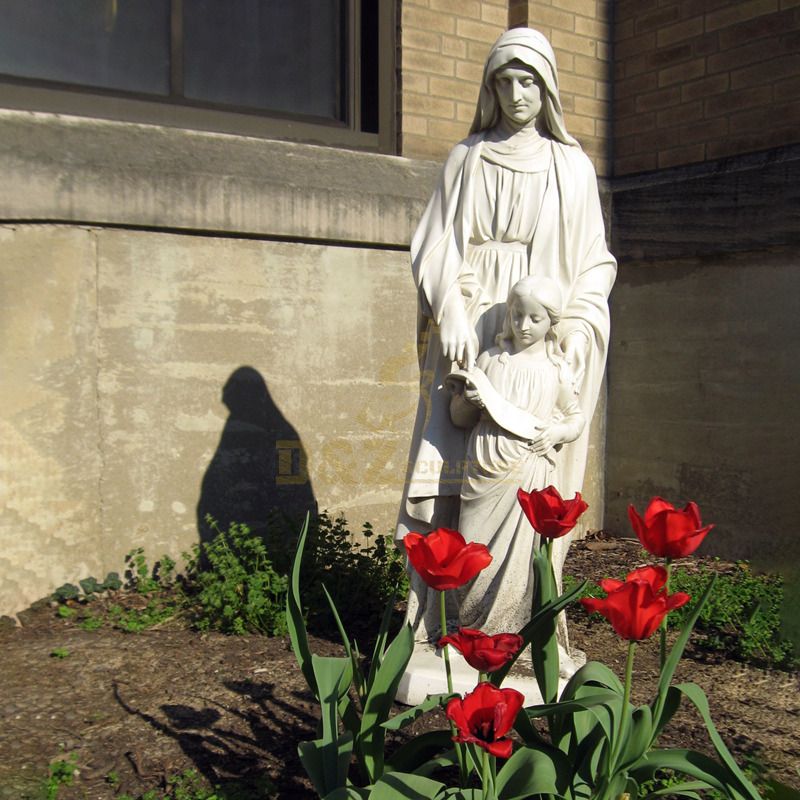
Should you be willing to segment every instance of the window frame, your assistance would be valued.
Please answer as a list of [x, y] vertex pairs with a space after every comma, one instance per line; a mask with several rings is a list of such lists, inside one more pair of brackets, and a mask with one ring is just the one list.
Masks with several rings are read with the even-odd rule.
[[170, 21], [170, 95], [162, 98], [130, 92], [0, 74], [0, 107], [191, 129], [261, 138], [285, 140], [391, 154], [395, 152], [395, 56], [396, 0], [378, 0], [378, 134], [361, 131], [361, 0], [345, 0], [346, 29], [343, 44], [345, 54], [343, 84], [345, 89], [344, 122], [259, 109], [248, 110], [188, 100], [175, 92], [183, 89], [183, 10], [185, 0], [171, 0]]

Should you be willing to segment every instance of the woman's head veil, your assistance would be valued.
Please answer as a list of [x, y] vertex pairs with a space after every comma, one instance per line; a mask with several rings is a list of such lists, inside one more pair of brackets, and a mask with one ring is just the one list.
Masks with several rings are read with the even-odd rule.
[[552, 137], [565, 144], [578, 145], [577, 141], [567, 133], [559, 94], [555, 55], [550, 44], [544, 35], [537, 31], [527, 28], [514, 28], [502, 34], [493, 46], [485, 64], [476, 114], [469, 133], [474, 133], [491, 128], [498, 122], [500, 111], [493, 84], [493, 76], [496, 71], [513, 61], [519, 62], [533, 70], [540, 78], [543, 84], [543, 116], [545, 126]]

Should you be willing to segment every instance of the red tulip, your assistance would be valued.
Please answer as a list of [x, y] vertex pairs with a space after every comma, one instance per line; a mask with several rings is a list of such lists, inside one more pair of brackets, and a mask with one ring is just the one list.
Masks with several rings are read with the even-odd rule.
[[518, 500], [525, 514], [533, 528], [543, 537], [549, 539], [558, 538], [567, 534], [573, 529], [582, 513], [587, 509], [588, 505], [577, 491], [573, 500], [564, 500], [553, 486], [549, 486], [545, 489], [528, 493], [519, 488], [517, 495]]
[[600, 586], [607, 594], [606, 598], [582, 598], [580, 602], [590, 612], [597, 611], [609, 620], [617, 634], [626, 640], [637, 641], [645, 639], [654, 633], [668, 612], [686, 604], [691, 599], [688, 594], [681, 592], [668, 595], [665, 586], [667, 578], [667, 570], [659, 566], [647, 566], [632, 571], [626, 577], [625, 582], [606, 578], [600, 582]]
[[439, 640], [438, 646], [442, 647], [446, 644], [451, 644], [462, 654], [469, 665], [480, 672], [487, 673], [496, 671], [511, 659], [524, 646], [524, 640], [518, 634], [502, 633], [490, 636], [478, 630], [467, 628], [459, 628], [457, 634], [451, 634]]
[[510, 757], [512, 750], [512, 741], [503, 738], [511, 729], [524, 701], [524, 695], [515, 689], [507, 688], [498, 688], [487, 682], [482, 682], [470, 693], [463, 698], [455, 698], [449, 701], [446, 708], [447, 717], [456, 725], [458, 732], [453, 741], [464, 743], [472, 743], [487, 750], [490, 754], [504, 758]]
[[628, 509], [628, 515], [632, 526], [642, 545], [653, 555], [670, 558], [678, 558], [690, 555], [698, 548], [707, 534], [715, 526], [709, 525], [702, 527], [698, 506], [693, 502], [689, 502], [683, 510], [676, 509], [673, 505], [656, 496], [650, 502], [642, 519], [631, 504]]
[[447, 590], [457, 588], [465, 584], [474, 577], [492, 561], [492, 557], [485, 545], [477, 543], [467, 543], [459, 532], [445, 528], [439, 528], [425, 535], [415, 532], [408, 533], [403, 540], [410, 562], [427, 585], [436, 590]]

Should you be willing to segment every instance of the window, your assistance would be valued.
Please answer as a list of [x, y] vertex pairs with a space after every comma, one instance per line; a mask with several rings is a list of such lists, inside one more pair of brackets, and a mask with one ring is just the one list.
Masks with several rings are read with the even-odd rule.
[[386, 0], [0, 0], [0, 106], [123, 119], [388, 151], [392, 149], [393, 54], [394, 4]]

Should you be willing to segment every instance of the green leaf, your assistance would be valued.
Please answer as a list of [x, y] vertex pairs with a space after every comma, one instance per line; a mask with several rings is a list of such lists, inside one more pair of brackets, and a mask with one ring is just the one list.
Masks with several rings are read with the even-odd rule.
[[345, 786], [353, 747], [353, 736], [347, 732], [334, 741], [317, 740], [302, 742], [298, 745], [298, 751], [301, 762], [320, 797], [324, 797], [335, 790]]
[[662, 730], [661, 717], [667, 701], [667, 696], [673, 676], [682, 656], [691, 633], [698, 618], [712, 591], [717, 576], [712, 574], [711, 580], [701, 598], [688, 617], [662, 668], [659, 680], [656, 697], [652, 706], [654, 723], [654, 732]]
[[547, 751], [521, 748], [512, 755], [498, 773], [495, 788], [499, 800], [521, 800], [537, 794], [544, 794], [564, 797], [569, 786], [572, 768], [563, 754], [553, 749]]
[[399, 730], [414, 721], [425, 713], [439, 707], [443, 707], [451, 699], [459, 696], [458, 694], [441, 694], [429, 695], [423, 702], [396, 715], [386, 722], [381, 725], [388, 730]]
[[716, 789], [737, 800], [744, 797], [736, 788], [731, 786], [728, 772], [722, 764], [699, 752], [686, 749], [671, 749], [667, 750], [652, 750], [644, 755], [638, 764], [629, 773], [641, 784], [646, 780], [653, 777], [656, 772], [663, 769], [675, 771], [703, 782], [710, 788]]
[[367, 679], [367, 692], [374, 681], [375, 675], [382, 662], [385, 652], [389, 629], [397, 595], [396, 587], [385, 607], [375, 644], [373, 650], [369, 673]]
[[558, 613], [562, 610], [581, 594], [588, 582], [587, 580], [569, 590], [550, 603], [546, 604], [535, 613], [527, 624], [519, 631], [519, 635], [524, 639], [524, 644], [511, 660], [498, 670], [490, 675], [490, 681], [496, 686], [500, 686], [502, 682], [527, 646], [539, 632], [539, 627], [551, 619], [555, 619]]
[[[556, 633], [556, 614], [546, 616], [538, 627], [537, 646], [531, 648], [533, 669], [542, 699], [547, 703], [552, 703], [558, 698], [559, 664], [559, 657]], [[555, 579], [549, 556], [550, 548], [546, 546], [535, 549], [533, 560], [533, 576], [534, 580], [533, 609], [540, 609], [553, 602], [556, 591]]]
[[742, 795], [753, 800], [759, 800], [760, 796], [757, 790], [737, 765], [733, 757], [718, 732], [712, 721], [707, 697], [703, 691], [696, 683], [684, 683], [674, 687], [683, 693], [695, 706], [699, 712], [704, 722], [710, 738], [718, 755], [733, 779], [731, 783], [739, 783], [737, 787]]
[[367, 800], [369, 792], [365, 789], [349, 786], [339, 787], [323, 797], [323, 800]]
[[701, 791], [708, 790], [708, 784], [703, 781], [687, 781], [670, 785], [656, 791], [649, 793], [644, 796], [647, 798], [676, 795], [701, 800], [701, 796], [696, 792]]
[[363, 708], [361, 729], [356, 745], [363, 757], [371, 781], [377, 781], [383, 773], [385, 730], [381, 725], [387, 720], [394, 701], [398, 686], [412, 655], [414, 644], [413, 633], [410, 625], [406, 624], [400, 631], [390, 645], [369, 689]]
[[389, 772], [382, 776], [374, 785], [369, 795], [369, 800], [431, 800], [439, 796], [446, 787], [442, 783], [420, 775], [398, 772]]
[[362, 677], [359, 665], [347, 634], [333, 599], [323, 583], [322, 588], [332, 613], [346, 653], [352, 664], [354, 682], [357, 693], [361, 696]]
[[310, 688], [319, 700], [319, 693], [313, 671], [310, 648], [308, 643], [307, 632], [303, 615], [300, 597], [300, 571], [303, 553], [308, 532], [310, 516], [307, 512], [300, 534], [292, 567], [290, 583], [286, 601], [286, 620], [293, 651], [303, 674]]
[[620, 769], [638, 761], [649, 748], [652, 740], [653, 724], [651, 707], [644, 705], [635, 709], [631, 715], [627, 727], [627, 733], [619, 761]]
[[424, 772], [430, 764], [432, 772], [436, 767], [455, 763], [454, 757], [448, 760], [443, 759], [434, 764], [434, 758], [448, 749], [453, 753], [453, 744], [450, 732], [443, 730], [425, 732], [413, 738], [401, 745], [391, 756], [387, 761], [386, 768], [403, 772]]
[[348, 658], [330, 657], [323, 657], [315, 654], [311, 656], [315, 680], [319, 691], [319, 701], [321, 706], [322, 740], [326, 742], [333, 741], [338, 737], [338, 710], [339, 700], [346, 692], [352, 679], [352, 664]]

